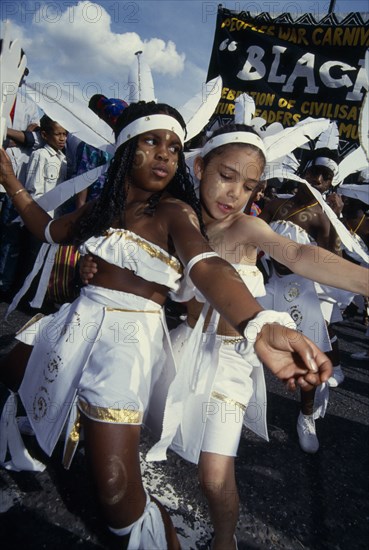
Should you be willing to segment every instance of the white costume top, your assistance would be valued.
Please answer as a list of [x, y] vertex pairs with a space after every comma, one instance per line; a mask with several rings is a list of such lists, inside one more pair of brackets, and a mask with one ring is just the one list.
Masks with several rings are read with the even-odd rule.
[[172, 291], [176, 291], [179, 287], [179, 282], [182, 272], [181, 265], [178, 259], [173, 256], [157, 245], [126, 229], [118, 229], [110, 228], [103, 236], [97, 237], [90, 237], [84, 244], [80, 246], [80, 251], [82, 255], [91, 253], [116, 266], [129, 269], [136, 275], [148, 281], [153, 282], [169, 287]]

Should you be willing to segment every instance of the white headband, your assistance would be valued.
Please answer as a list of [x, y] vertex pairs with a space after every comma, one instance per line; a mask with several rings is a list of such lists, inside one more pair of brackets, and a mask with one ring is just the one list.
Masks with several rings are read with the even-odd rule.
[[308, 162], [305, 169], [307, 169], [313, 166], [321, 166], [326, 167], [332, 170], [333, 174], [336, 175], [338, 170], [338, 164], [334, 161], [331, 159], [327, 157], [317, 157], [317, 158]]
[[116, 140], [116, 149], [118, 147], [132, 138], [143, 133], [153, 130], [169, 130], [175, 133], [178, 137], [183, 147], [184, 139], [184, 130], [178, 121], [169, 115], [161, 114], [156, 114], [139, 118], [122, 129]]
[[258, 135], [248, 132], [236, 131], [238, 132], [230, 132], [215, 136], [208, 141], [203, 148], [201, 154], [204, 157], [212, 150], [223, 145], [229, 144], [233, 144], [242, 143], [257, 146], [263, 153], [266, 157], [266, 150], [262, 140]]

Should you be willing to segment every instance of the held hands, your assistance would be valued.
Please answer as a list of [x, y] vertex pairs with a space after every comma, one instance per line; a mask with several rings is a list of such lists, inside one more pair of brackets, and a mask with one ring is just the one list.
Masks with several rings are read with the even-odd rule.
[[327, 381], [332, 374], [332, 364], [326, 355], [308, 338], [302, 334], [296, 331], [279, 324], [271, 323], [263, 326], [255, 341], [255, 351], [259, 358], [271, 371], [276, 377], [286, 382], [287, 386], [289, 390], [295, 390], [298, 385], [303, 390], [308, 390], [315, 386]]
[[81, 258], [79, 270], [80, 277], [83, 283], [83, 284], [87, 285], [93, 278], [95, 273], [97, 273], [97, 265], [92, 256], [86, 255]]

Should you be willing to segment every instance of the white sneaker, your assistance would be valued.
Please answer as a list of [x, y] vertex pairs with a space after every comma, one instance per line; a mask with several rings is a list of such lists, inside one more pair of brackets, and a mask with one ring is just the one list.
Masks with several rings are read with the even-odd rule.
[[333, 375], [328, 379], [328, 383], [329, 387], [336, 387], [343, 382], [343, 381], [345, 377], [343, 372], [340, 366], [336, 366], [338, 367], [333, 367]]
[[316, 453], [319, 448], [319, 443], [318, 439], [316, 435], [315, 422], [313, 415], [305, 415], [300, 412], [297, 423], [297, 431], [299, 439], [299, 443], [302, 450], [308, 453]]
[[351, 354], [351, 358], [353, 359], [360, 360], [367, 360], [369, 364], [369, 355], [367, 351], [361, 351], [363, 352], [358, 352]]

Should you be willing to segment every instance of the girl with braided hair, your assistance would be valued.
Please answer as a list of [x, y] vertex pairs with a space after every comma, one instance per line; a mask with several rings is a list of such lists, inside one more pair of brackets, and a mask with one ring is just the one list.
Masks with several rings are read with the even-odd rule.
[[[19, 342], [0, 363], [0, 380], [14, 392], [18, 392], [40, 446], [50, 456], [63, 429], [67, 423], [64, 463], [68, 468], [75, 452], [80, 426], [84, 429], [85, 451], [95, 482], [99, 501], [110, 530], [118, 537], [129, 537], [129, 549], [178, 549], [179, 542], [169, 517], [160, 503], [145, 491], [140, 471], [139, 450], [140, 433], [152, 392], [168, 353], [164, 345], [168, 335], [162, 308], [169, 291], [178, 291], [183, 266], [203, 295], [240, 334], [245, 334], [251, 322], [256, 351], [264, 363], [280, 378], [293, 385], [310, 386], [326, 381], [331, 373], [330, 363], [312, 342], [280, 323], [290, 323], [289, 316], [274, 318], [267, 316], [232, 267], [211, 249], [201, 230], [200, 211], [184, 161], [185, 124], [177, 111], [165, 104], [139, 103], [126, 108], [117, 122], [116, 151], [101, 197], [78, 210], [54, 220], [34, 202], [13, 173], [9, 159], [4, 151], [0, 149], [0, 180], [29, 230], [42, 240], [53, 243], [79, 243], [82, 254], [93, 255], [98, 268], [92, 284], [82, 289], [81, 294], [72, 304], [64, 304], [57, 313], [39, 320], [17, 333]], [[41, 468], [21, 445], [15, 422], [6, 419], [7, 428], [1, 435], [0, 450], [8, 447], [12, 458], [5, 465], [16, 470]], [[15, 410], [15, 393], [10, 393], [6, 411]]]

